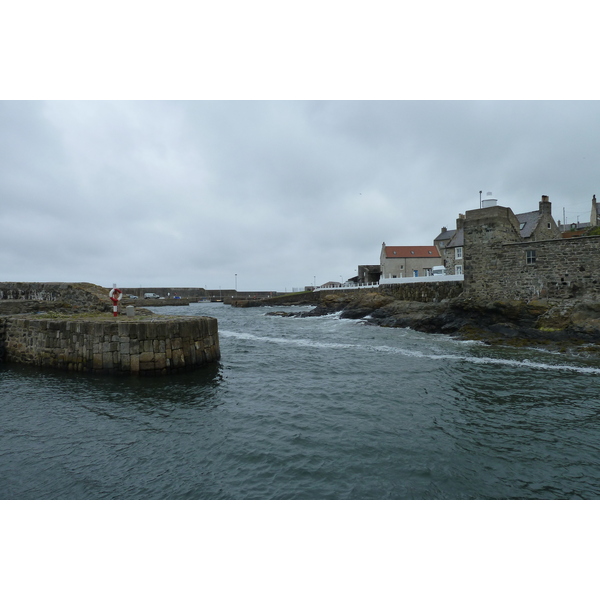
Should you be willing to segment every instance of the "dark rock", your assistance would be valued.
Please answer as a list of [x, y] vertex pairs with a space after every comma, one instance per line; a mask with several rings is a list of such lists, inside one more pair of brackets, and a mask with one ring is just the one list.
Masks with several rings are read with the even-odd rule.
[[339, 318], [348, 319], [361, 319], [371, 314], [373, 310], [366, 308], [347, 308], [342, 311]]
[[480, 301], [466, 296], [435, 302], [400, 301], [383, 292], [361, 293], [363, 294], [333, 293], [322, 296], [316, 307], [309, 311], [290, 313], [281, 312], [281, 316], [308, 317], [325, 315], [337, 312], [345, 319], [368, 319], [368, 323], [385, 327], [409, 328], [426, 333], [439, 333], [452, 335], [460, 339], [479, 340], [492, 344], [508, 344], [518, 346], [539, 344], [556, 346], [562, 350], [567, 347], [587, 345], [587, 351], [600, 343], [600, 303], [592, 299], [579, 300], [571, 299], [551, 303], [547, 301]]

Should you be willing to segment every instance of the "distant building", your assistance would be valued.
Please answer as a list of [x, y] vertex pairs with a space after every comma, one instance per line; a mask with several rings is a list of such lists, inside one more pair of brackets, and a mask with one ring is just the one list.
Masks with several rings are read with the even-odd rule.
[[443, 266], [443, 261], [436, 246], [387, 246], [383, 242], [380, 256], [381, 278], [384, 279], [406, 277], [414, 277], [431, 275], [431, 269], [435, 266]]
[[460, 213], [456, 223], [456, 230], [448, 230], [444, 226], [441, 232], [434, 240], [434, 244], [438, 249], [443, 261], [443, 265], [446, 269], [448, 275], [463, 275], [463, 256], [464, 238], [463, 225], [465, 217]]
[[320, 288], [329, 288], [342, 287], [343, 285], [341, 282], [337, 281], [330, 281], [325, 283], [318, 286]]
[[600, 214], [597, 205], [596, 196], [593, 194], [590, 218], [590, 222], [579, 222], [579, 220], [575, 223], [561, 225], [559, 220], [559, 228], [562, 233], [562, 237], [567, 238], [575, 237], [585, 235], [588, 229], [600, 226]]
[[595, 227], [600, 226], [600, 215], [598, 210], [596, 197], [594, 193], [592, 200], [592, 206], [590, 220], [590, 226]]
[[363, 285], [376, 284], [379, 282], [381, 275], [381, 265], [358, 265], [358, 273], [357, 282]]
[[456, 230], [448, 230], [447, 227], [442, 227], [441, 232], [434, 240], [434, 244], [437, 248], [441, 256], [443, 253], [443, 251], [456, 232]]

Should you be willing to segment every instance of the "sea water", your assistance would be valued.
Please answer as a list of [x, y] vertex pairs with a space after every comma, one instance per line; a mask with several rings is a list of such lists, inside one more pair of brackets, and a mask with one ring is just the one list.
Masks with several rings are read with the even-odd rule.
[[345, 320], [336, 315], [312, 318], [268, 316], [269, 308], [237, 308], [217, 303], [152, 309], [161, 314], [214, 316], [218, 319], [222, 361], [192, 373], [156, 378], [89, 376], [0, 363], [0, 499], [588, 499], [600, 497], [600, 359], [531, 349], [498, 348], [405, 329], [375, 327], [366, 320]]

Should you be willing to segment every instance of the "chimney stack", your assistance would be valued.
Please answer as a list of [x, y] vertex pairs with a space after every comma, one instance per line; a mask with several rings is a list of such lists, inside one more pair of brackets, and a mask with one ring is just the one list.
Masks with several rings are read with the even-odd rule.
[[541, 200], [539, 204], [539, 210], [540, 214], [545, 213], [549, 215], [551, 215], [551, 204], [549, 200], [549, 196], [545, 195], [542, 195]]
[[597, 226], [600, 222], [600, 216], [598, 212], [597, 202], [595, 194], [594, 193], [592, 200], [592, 206], [590, 220], [592, 227]]

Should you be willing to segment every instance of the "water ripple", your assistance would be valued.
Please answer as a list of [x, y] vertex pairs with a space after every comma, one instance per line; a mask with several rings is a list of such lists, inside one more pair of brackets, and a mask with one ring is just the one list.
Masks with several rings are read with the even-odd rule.
[[219, 318], [222, 360], [208, 369], [175, 377], [151, 379], [105, 378], [42, 371], [13, 365], [0, 365], [0, 498], [385, 499], [600, 498], [600, 366], [594, 358], [584, 359], [534, 350], [493, 348], [405, 330], [372, 327], [337, 318], [291, 319], [264, 316], [264, 310], [192, 305], [160, 309], [178, 314], [197, 314], [203, 310]]

